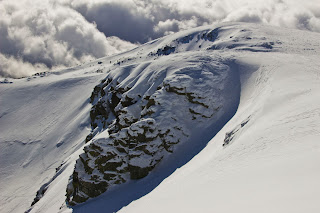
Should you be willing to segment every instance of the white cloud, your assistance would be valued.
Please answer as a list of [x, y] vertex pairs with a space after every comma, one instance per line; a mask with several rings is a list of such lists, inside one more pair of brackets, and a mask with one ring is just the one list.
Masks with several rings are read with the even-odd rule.
[[[78, 12], [71, 8], [55, 4], [33, 1], [32, 5], [27, 1], [11, 2], [3, 0], [0, 4], [0, 47], [1, 45], [0, 54], [1, 59], [0, 64], [0, 75], [4, 76], [19, 77], [29, 75], [39, 71], [39, 67], [44, 70], [54, 69], [64, 67], [72, 66], [87, 60], [117, 53], [124, 50], [132, 48], [136, 46], [114, 37], [111, 42], [107, 39], [105, 35], [96, 28], [95, 24], [89, 22]], [[19, 71], [17, 68], [19, 64]]]
[[48, 68], [43, 64], [32, 64], [28, 62], [26, 62], [21, 59], [13, 57], [14, 56], [7, 57], [2, 54], [0, 54], [0, 76], [18, 78], [22, 76], [27, 76], [34, 73], [38, 72], [42, 72]]
[[284, 27], [310, 30], [320, 32], [319, 22], [320, 20], [320, 3], [316, 0], [310, 0], [306, 2], [298, 0], [218, 0], [214, 1], [210, 0], [200, 0], [196, 1], [186, 0], [126, 0], [119, 1], [111, 0], [95, 0], [91, 1], [77, 0], [60, 0], [61, 3], [81, 13], [88, 21], [97, 23], [97, 28], [102, 32], [108, 36], [118, 36], [119, 38], [133, 42], [144, 42], [170, 33], [189, 28], [217, 22], [234, 21], [252, 22], [261, 23]]
[[[182, 30], [198, 26], [210, 24], [217, 22], [238, 21], [262, 23], [277, 26], [320, 32], [320, 0], [310, 0], [306, 1], [294, 0], [202, 0], [195, 1], [187, 0], [95, 0], [88, 1], [84, 0], [37, 0], [33, 1], [21, 0], [1, 0], [0, 5], [0, 56], [8, 61], [12, 60], [20, 64], [26, 63], [27, 67], [39, 65], [49, 69], [59, 66], [71, 66], [86, 60], [116, 53], [134, 47], [133, 43], [140, 43]], [[5, 68], [10, 65], [4, 66], [1, 59], [0, 64], [0, 75], [8, 75], [15, 76], [13, 68]]]

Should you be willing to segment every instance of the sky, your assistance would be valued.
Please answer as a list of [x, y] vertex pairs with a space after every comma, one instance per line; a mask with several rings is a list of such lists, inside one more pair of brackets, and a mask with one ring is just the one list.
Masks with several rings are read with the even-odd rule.
[[195, 1], [187, 0], [60, 0], [0, 0], [0, 76], [17, 78], [31, 75], [38, 72], [57, 70], [76, 65], [105, 56], [119, 53], [151, 40], [176, 32], [199, 26], [223, 22], [236, 21], [258, 23], [289, 28], [320, 32], [320, 0], [199, 0]]

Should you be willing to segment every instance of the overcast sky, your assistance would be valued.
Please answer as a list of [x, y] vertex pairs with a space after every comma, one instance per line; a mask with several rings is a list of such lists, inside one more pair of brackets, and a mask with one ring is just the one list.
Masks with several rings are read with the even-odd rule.
[[121, 52], [153, 39], [182, 30], [198, 26], [212, 24], [216, 22], [239, 21], [261, 23], [277, 26], [320, 32], [320, 0], [199, 0], [195, 1], [187, 0], [68, 0], [0, 0], [0, 75], [6, 77], [20, 77], [30, 75], [37, 72], [58, 69], [79, 64], [97, 58]]

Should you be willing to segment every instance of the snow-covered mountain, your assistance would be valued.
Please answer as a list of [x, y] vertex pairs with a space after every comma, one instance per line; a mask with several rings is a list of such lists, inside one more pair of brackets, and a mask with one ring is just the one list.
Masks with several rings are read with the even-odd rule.
[[227, 212], [319, 212], [320, 174], [320, 102], [318, 97], [320, 90], [320, 38], [318, 33], [241, 23], [226, 23], [218, 25], [201, 27], [171, 35], [145, 44], [128, 52], [105, 58], [62, 71], [49, 73], [44, 72], [28, 78], [18, 79], [2, 79], [0, 86], [0, 190], [0, 212], [115, 212]]

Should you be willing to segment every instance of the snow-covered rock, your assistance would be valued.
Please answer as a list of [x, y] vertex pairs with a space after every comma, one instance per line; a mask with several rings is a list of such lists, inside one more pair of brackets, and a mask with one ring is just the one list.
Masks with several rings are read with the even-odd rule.
[[[89, 197], [95, 197], [115, 185], [124, 183], [129, 179], [139, 179], [145, 177], [169, 154], [174, 154], [175, 150], [187, 143], [198, 143], [188, 139], [193, 136], [200, 133], [226, 117], [234, 114], [239, 100], [239, 89], [240, 85], [238, 73], [233, 67], [231, 59], [220, 57], [214, 54], [210, 56], [198, 52], [194, 54], [176, 53], [173, 61], [169, 55], [150, 62], [120, 67], [110, 71], [100, 84], [96, 86], [92, 94], [91, 99], [93, 106], [90, 114], [93, 128], [88, 138], [92, 138], [77, 161], [67, 193], [69, 203], [74, 204], [86, 201]], [[100, 136], [104, 131], [109, 133], [104, 136]]]

